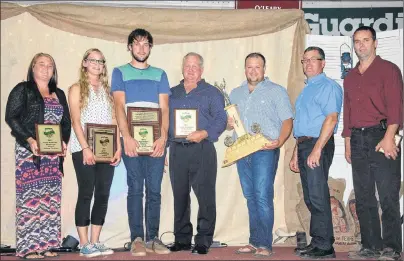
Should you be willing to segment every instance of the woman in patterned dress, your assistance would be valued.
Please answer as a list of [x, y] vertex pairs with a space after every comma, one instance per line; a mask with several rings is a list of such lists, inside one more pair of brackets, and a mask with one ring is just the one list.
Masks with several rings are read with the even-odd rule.
[[[85, 52], [81, 64], [79, 81], [69, 88], [69, 102], [74, 132], [72, 133], [71, 146], [72, 158], [76, 174], [78, 186], [78, 195], [75, 213], [75, 221], [80, 241], [80, 256], [93, 257], [101, 255], [109, 255], [114, 252], [99, 241], [100, 233], [105, 220], [108, 204], [109, 195], [114, 173], [115, 166], [119, 164], [121, 157], [121, 149], [119, 136], [117, 134], [117, 150], [114, 157], [110, 163], [96, 163], [94, 155], [88, 143], [84, 133], [86, 123], [105, 124], [116, 124], [114, 117], [113, 103], [108, 82], [108, 77], [105, 58], [100, 50], [93, 48]], [[90, 206], [94, 193], [94, 203], [90, 214]], [[89, 241], [88, 234], [90, 222], [91, 224], [91, 235]]]
[[[27, 81], [17, 84], [10, 93], [6, 107], [6, 121], [11, 129], [11, 133], [16, 139], [15, 151], [16, 157], [16, 256], [28, 259], [40, 259], [45, 257], [54, 257], [58, 255], [50, 251], [49, 248], [59, 247], [61, 242], [61, 218], [60, 214], [62, 181], [63, 171], [62, 165], [70, 135], [71, 127], [70, 116], [65, 94], [61, 89], [57, 88], [57, 72], [54, 60], [49, 54], [39, 53], [33, 57], [28, 70]], [[63, 153], [56, 155], [39, 155], [38, 146], [36, 139], [35, 123], [61, 124]]]

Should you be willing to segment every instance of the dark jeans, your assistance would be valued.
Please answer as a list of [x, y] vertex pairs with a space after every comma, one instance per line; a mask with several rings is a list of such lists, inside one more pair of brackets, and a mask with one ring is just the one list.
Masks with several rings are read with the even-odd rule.
[[[353, 128], [351, 136], [351, 156], [352, 164], [353, 182], [356, 200], [356, 211], [360, 225], [361, 237], [361, 242], [363, 247], [380, 250], [385, 247], [389, 247], [397, 251], [401, 252], [402, 246], [402, 242], [399, 199], [399, 194], [401, 178], [401, 150], [396, 160], [388, 159], [381, 153], [374, 150], [379, 141], [384, 137], [385, 131], [376, 126], [362, 130]], [[375, 185], [376, 185], [382, 212], [382, 231], [381, 233], [380, 222], [378, 211], [378, 203], [375, 194]]]
[[174, 199], [174, 227], [175, 241], [186, 244], [191, 243], [193, 231], [193, 227], [190, 221], [190, 215], [191, 211], [190, 207], [191, 201], [190, 196], [191, 186], [194, 191], [199, 205], [197, 221], [197, 234], [194, 239], [195, 244], [208, 246], [209, 248], [212, 243], [216, 220], [216, 195], [215, 191], [217, 171], [217, 160], [215, 146], [210, 142], [205, 140], [200, 143], [185, 144], [170, 142], [170, 155], [169, 160], [170, 172], [170, 176]]
[[[123, 152], [122, 156], [127, 172], [127, 183], [128, 187], [127, 204], [127, 209], [129, 224], [131, 235], [131, 241], [134, 241], [138, 236], [147, 242], [159, 236], [160, 215], [161, 203], [161, 186], [164, 169], [164, 166], [166, 151], [162, 157], [139, 156], [135, 157], [129, 157]], [[146, 238], [144, 233], [143, 206], [144, 189], [145, 189], [146, 197], [144, 210], [146, 230]], [[122, 140], [122, 150], [124, 150]]]
[[274, 181], [278, 165], [279, 155], [279, 149], [267, 150], [258, 151], [237, 161], [237, 168], [244, 197], [246, 197], [249, 216], [249, 226], [250, 232], [249, 243], [253, 246], [272, 250], [272, 242], [273, 238], [272, 233], [274, 221], [274, 207], [273, 203], [274, 191]]
[[83, 156], [82, 151], [78, 152], [72, 153], [72, 158], [76, 174], [78, 186], [78, 195], [75, 212], [75, 222], [76, 226], [88, 226], [90, 223], [90, 208], [93, 195], [94, 193], [94, 203], [91, 212], [91, 224], [96, 225], [103, 225], [105, 221], [105, 217], [107, 212], [110, 190], [113, 179], [115, 167], [107, 163], [97, 163], [94, 165], [83, 165]]
[[322, 150], [320, 160], [320, 166], [311, 169], [307, 164], [307, 160], [315, 145], [318, 139], [317, 138], [306, 140], [298, 144], [298, 162], [303, 190], [304, 198], [305, 203], [311, 213], [310, 228], [311, 244], [314, 246], [324, 250], [330, 249], [334, 241], [333, 227], [332, 220], [328, 182], [329, 170], [333, 159], [335, 147], [333, 135]]

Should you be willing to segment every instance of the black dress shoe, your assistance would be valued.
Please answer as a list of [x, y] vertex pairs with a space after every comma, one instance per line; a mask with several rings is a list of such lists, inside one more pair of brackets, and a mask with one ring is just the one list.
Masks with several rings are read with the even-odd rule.
[[306, 253], [306, 252], [311, 250], [315, 247], [314, 246], [310, 244], [305, 247], [303, 248], [295, 248], [294, 251], [297, 256], [301, 256], [299, 255]]
[[348, 253], [348, 257], [352, 259], [358, 260], [359, 259], [370, 259], [379, 258], [381, 253], [380, 252], [379, 250], [371, 249], [362, 247], [359, 251], [353, 251]]
[[331, 258], [335, 258], [335, 252], [333, 247], [327, 250], [323, 250], [316, 247], [313, 248], [313, 249], [304, 253], [300, 255], [301, 258], [308, 259], [320, 259]]
[[195, 245], [193, 249], [192, 250], [192, 254], [207, 254], [208, 252], [208, 250], [209, 248], [203, 245]]
[[168, 247], [169, 250], [173, 252], [188, 250], [191, 250], [191, 243], [186, 244], [178, 242], [174, 242], [174, 244], [172, 246]]
[[393, 249], [391, 248], [385, 248], [382, 253], [379, 259], [380, 260], [398, 260], [402, 260], [401, 257], [401, 252]]

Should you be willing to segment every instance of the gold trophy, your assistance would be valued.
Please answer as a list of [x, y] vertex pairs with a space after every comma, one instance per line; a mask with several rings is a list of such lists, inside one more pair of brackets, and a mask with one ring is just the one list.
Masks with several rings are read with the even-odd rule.
[[261, 132], [261, 128], [259, 124], [255, 122], [251, 127], [251, 131], [255, 134], [253, 135], [249, 134], [246, 130], [240, 118], [237, 108], [237, 104], [231, 104], [230, 99], [225, 89], [226, 83], [223, 78], [223, 83], [219, 84], [216, 81], [214, 84], [215, 87], [220, 90], [224, 97], [225, 101], [225, 110], [228, 116], [229, 117], [233, 118], [234, 124], [234, 130], [238, 137], [235, 142], [231, 136], [226, 136], [224, 143], [227, 147], [222, 165], [222, 168], [227, 167], [233, 164], [238, 160], [251, 154], [257, 151], [262, 149], [265, 144], [271, 143], [268, 139], [263, 136]]

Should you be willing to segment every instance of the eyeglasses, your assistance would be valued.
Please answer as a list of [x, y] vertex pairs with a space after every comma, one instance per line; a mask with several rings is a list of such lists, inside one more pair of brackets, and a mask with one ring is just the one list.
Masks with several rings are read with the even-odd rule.
[[320, 58], [311, 58], [309, 59], [302, 59], [301, 62], [302, 64], [313, 63], [315, 61], [320, 60], [324, 60]]
[[105, 60], [90, 59], [86, 59], [86, 62], [87, 60], [90, 64], [97, 65], [95, 64], [103, 65], [105, 64]]

